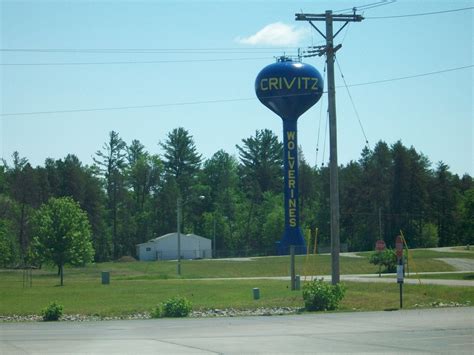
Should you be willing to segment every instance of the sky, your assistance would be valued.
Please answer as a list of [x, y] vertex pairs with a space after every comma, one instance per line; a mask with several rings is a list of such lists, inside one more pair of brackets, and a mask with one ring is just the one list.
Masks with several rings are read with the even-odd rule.
[[[16, 150], [34, 166], [43, 165], [46, 158], [60, 159], [75, 153], [84, 164], [92, 164], [92, 158], [108, 139], [109, 132], [115, 130], [127, 144], [137, 138], [151, 154], [162, 154], [160, 144], [172, 129], [183, 126], [193, 137], [198, 151], [207, 159], [220, 149], [237, 156], [236, 146], [259, 130], [269, 128], [282, 139], [282, 121], [256, 99], [254, 87], [255, 79], [260, 70], [282, 55], [296, 55], [298, 49], [323, 44], [323, 38], [306, 22], [295, 21], [295, 13], [323, 13], [327, 10], [339, 11], [373, 3], [377, 0], [329, 1], [59, 1], [0, 1], [0, 156], [11, 164], [11, 154]], [[336, 37], [335, 44], [343, 43], [336, 56], [341, 70], [336, 66], [336, 93], [338, 140], [338, 158], [340, 165], [359, 158], [367, 137], [370, 148], [380, 140], [392, 145], [399, 140], [427, 156], [435, 167], [439, 161], [445, 162], [453, 173], [474, 175], [473, 110], [473, 9], [432, 15], [388, 18], [375, 18], [450, 10], [474, 6], [472, 1], [419, 1], [399, 0], [393, 3], [360, 11], [366, 19], [359, 23], [351, 23]], [[324, 94], [320, 101], [298, 120], [298, 139], [306, 161], [312, 165], [328, 164], [329, 155], [326, 113], [328, 98]], [[302, 59], [324, 73], [324, 58], [311, 57]], [[402, 80], [389, 80], [408, 76], [418, 77]], [[315, 24], [324, 32], [324, 23]], [[440, 71], [438, 74], [417, 76]]]

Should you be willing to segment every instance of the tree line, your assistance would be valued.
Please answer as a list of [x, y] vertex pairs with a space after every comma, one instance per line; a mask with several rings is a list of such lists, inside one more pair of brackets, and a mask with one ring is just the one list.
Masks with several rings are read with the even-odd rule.
[[[67, 196], [74, 200], [86, 214], [89, 221], [95, 261], [117, 260], [123, 256], [136, 256], [136, 245], [167, 233], [176, 231], [176, 207], [178, 196], [183, 200], [183, 231], [216, 240], [217, 256], [266, 255], [276, 253], [275, 243], [281, 238], [284, 227], [283, 212], [283, 146], [274, 133], [268, 129], [257, 130], [253, 136], [243, 139], [237, 147], [238, 158], [220, 149], [210, 159], [202, 159], [191, 134], [185, 128], [176, 128], [167, 134], [166, 139], [159, 144], [163, 151], [161, 155], [148, 152], [140, 141], [134, 140], [128, 144], [113, 130], [107, 140], [95, 154], [93, 165], [85, 165], [73, 154], [57, 160], [47, 158], [43, 166], [34, 167], [16, 151], [10, 165], [4, 161], [0, 168], [0, 264], [7, 265], [19, 264], [27, 257], [36, 232], [35, 214], [49, 199]], [[445, 163], [439, 162], [434, 167], [427, 157], [399, 141], [391, 145], [380, 140], [371, 151], [365, 147], [358, 160], [339, 166], [341, 240], [351, 251], [372, 250], [377, 239], [385, 239], [389, 247], [402, 229], [410, 247], [427, 247], [472, 244], [474, 235], [474, 184], [471, 176], [452, 174]], [[311, 166], [300, 153], [299, 178], [301, 227], [311, 230], [311, 239], [318, 235], [318, 245], [330, 244], [329, 168]]]

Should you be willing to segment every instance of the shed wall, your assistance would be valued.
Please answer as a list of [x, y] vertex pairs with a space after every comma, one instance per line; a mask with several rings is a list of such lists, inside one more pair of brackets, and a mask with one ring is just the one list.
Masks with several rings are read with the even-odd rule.
[[[172, 260], [177, 259], [177, 233], [173, 233], [156, 239], [147, 243], [137, 245], [137, 252], [139, 259], [144, 261], [157, 260]], [[180, 238], [181, 256], [182, 259], [212, 258], [212, 245], [211, 240], [195, 235], [186, 235], [182, 234]]]

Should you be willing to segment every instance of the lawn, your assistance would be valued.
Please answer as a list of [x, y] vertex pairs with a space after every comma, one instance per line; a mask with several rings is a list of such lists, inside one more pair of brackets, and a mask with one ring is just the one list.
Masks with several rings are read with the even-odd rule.
[[[39, 314], [41, 309], [54, 299], [64, 306], [65, 314], [81, 314], [107, 316], [120, 315], [149, 311], [157, 304], [175, 295], [185, 296], [193, 303], [194, 309], [222, 308], [251, 309], [262, 307], [303, 307], [302, 292], [289, 290], [289, 282], [276, 280], [122, 280], [112, 280], [111, 285], [101, 285], [98, 280], [83, 280], [79, 278], [70, 281], [63, 287], [57, 286], [57, 280], [49, 277], [35, 279], [32, 287], [23, 287], [22, 282], [10, 283], [10, 287], [0, 288], [0, 315], [16, 315]], [[345, 283], [347, 293], [341, 305], [341, 310], [356, 310], [360, 311], [389, 309], [398, 307], [399, 290], [397, 284], [353, 283]], [[405, 309], [420, 305], [427, 306], [434, 302], [468, 304], [474, 302], [474, 293], [471, 287], [452, 287], [425, 285], [404, 285], [404, 299]], [[261, 299], [253, 300], [252, 291], [254, 287], [260, 288]]]
[[[347, 287], [347, 293], [341, 305], [341, 310], [357, 310], [364, 311], [375, 310], [373, 311], [395, 309], [399, 307], [399, 286], [394, 282], [393, 284], [375, 283], [346, 283]], [[403, 287], [403, 304], [404, 308], [414, 308], [421, 307], [426, 308], [439, 303], [447, 304], [474, 305], [474, 291], [472, 287], [457, 287], [434, 285], [413, 285], [405, 284]]]
[[[54, 299], [63, 305], [66, 314], [82, 314], [107, 316], [149, 311], [157, 304], [173, 296], [180, 295], [189, 298], [196, 309], [223, 308], [250, 309], [261, 307], [303, 307], [302, 292], [289, 290], [289, 282], [276, 280], [206, 280], [214, 278], [289, 276], [289, 256], [255, 258], [240, 260], [182, 260], [182, 277], [176, 276], [176, 261], [111, 263], [92, 264], [82, 268], [65, 268], [65, 286], [60, 288], [55, 268], [48, 267], [32, 271], [32, 287], [23, 284], [23, 270], [0, 270], [0, 315], [25, 314], [39, 314], [41, 309]], [[398, 288], [397, 284], [346, 283], [347, 293], [341, 305], [341, 310], [382, 310], [398, 307]], [[404, 306], [410, 308], [419, 305], [426, 307], [436, 302], [447, 303], [453, 302], [465, 305], [474, 302], [474, 289], [470, 287], [451, 287], [427, 285], [404, 285]], [[417, 271], [453, 271], [452, 267], [434, 258], [447, 257], [464, 257], [467, 253], [443, 253], [428, 251], [413, 251], [412, 258]], [[330, 275], [330, 255], [313, 255], [296, 257], [296, 272], [301, 275]], [[368, 262], [368, 253], [363, 253], [361, 258], [341, 257], [341, 274], [377, 273], [378, 268]], [[110, 271], [111, 285], [101, 285], [101, 271]], [[253, 300], [252, 292], [253, 287], [260, 287], [261, 300]], [[463, 275], [472, 280], [472, 272]]]
[[[183, 278], [189, 279], [212, 278], [259, 277], [287, 276], [290, 274], [290, 258], [286, 256], [276, 256], [274, 257], [261, 257], [237, 259], [197, 260], [182, 260], [182, 274], [179, 278], [176, 271], [176, 261], [138, 262], [130, 262], [124, 263], [114, 262], [91, 264], [84, 268], [65, 268], [65, 282], [72, 278], [89, 279], [97, 279], [102, 271], [109, 271], [113, 280], [153, 280]], [[448, 253], [425, 251], [414, 251], [409, 261], [410, 272], [435, 271], [443, 272], [456, 270], [453, 267], [435, 258], [447, 257], [458, 258], [471, 255], [467, 253]], [[331, 255], [296, 256], [296, 273], [302, 276], [317, 275], [331, 275]], [[359, 257], [340, 257], [340, 266], [341, 274], [378, 274], [378, 267], [369, 263], [368, 260], [370, 253], [361, 253]], [[35, 271], [37, 277], [55, 273], [54, 269], [46, 267], [43, 271]]]
[[[287, 287], [288, 282], [274, 281], [214, 281], [192, 280], [124, 280], [114, 281], [109, 285], [101, 285], [100, 282], [88, 280], [72, 280], [62, 287], [56, 286], [56, 281], [44, 278], [35, 282], [32, 287], [24, 288], [20, 285], [8, 289], [0, 288], [0, 314], [4, 315], [13, 314], [39, 314], [40, 310], [51, 301], [55, 300], [64, 306], [65, 313], [76, 314], [97, 314], [103, 316], [128, 314], [138, 312], [149, 311], [159, 303], [173, 296], [179, 295], [187, 297], [193, 304], [196, 309], [204, 308], [254, 308], [264, 306], [301, 306], [301, 292], [291, 292]], [[255, 301], [252, 297], [252, 291], [253, 287], [259, 287], [262, 299]]]

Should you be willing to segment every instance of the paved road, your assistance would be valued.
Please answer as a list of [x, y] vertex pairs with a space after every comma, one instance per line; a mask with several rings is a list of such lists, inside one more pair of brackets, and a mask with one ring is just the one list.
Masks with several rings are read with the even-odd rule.
[[471, 354], [474, 347], [474, 308], [436, 309], [384, 312], [316, 314], [289, 316], [219, 318], [205, 319], [169, 319], [134, 321], [112, 321], [77, 323], [72, 322], [40, 323], [0, 323], [0, 354], [77, 354], [81, 353], [96, 354], [219, 354], [272, 353], [289, 354], [341, 352], [406, 353], [421, 352], [436, 353]]

